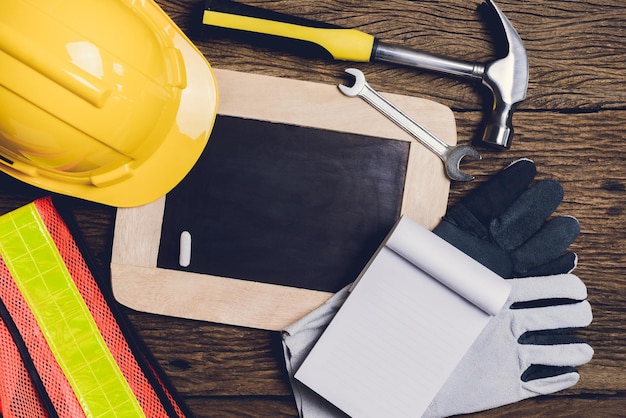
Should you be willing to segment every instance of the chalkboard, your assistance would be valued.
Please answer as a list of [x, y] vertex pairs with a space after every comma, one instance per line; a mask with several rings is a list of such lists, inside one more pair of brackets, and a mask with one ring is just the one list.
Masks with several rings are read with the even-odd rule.
[[[140, 311], [279, 331], [323, 303], [342, 285], [353, 280], [401, 213], [430, 229], [436, 225], [445, 211], [449, 187], [440, 159], [361, 99], [344, 97], [336, 86], [218, 69], [214, 69], [220, 92], [217, 118], [203, 156], [184, 180], [167, 195], [145, 206], [117, 209], [111, 265], [111, 284], [117, 302]], [[456, 144], [456, 129], [452, 110], [435, 102], [405, 95], [385, 94], [395, 104], [449, 144]], [[191, 262], [186, 268], [179, 265], [179, 242], [182, 231], [191, 233]]]
[[[196, 166], [182, 182], [167, 195], [157, 265], [159, 267], [329, 292], [336, 292], [356, 278], [399, 217], [409, 150], [408, 142], [255, 120], [218, 115], [209, 143]], [[179, 264], [179, 240], [183, 230], [191, 234], [191, 263], [184, 267]]]

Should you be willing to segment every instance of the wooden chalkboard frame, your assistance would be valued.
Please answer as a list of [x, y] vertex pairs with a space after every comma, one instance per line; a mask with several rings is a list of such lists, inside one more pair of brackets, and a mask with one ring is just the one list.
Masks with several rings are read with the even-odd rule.
[[[148, 205], [132, 208], [121, 208], [117, 210], [111, 267], [112, 288], [116, 299], [124, 305], [136, 310], [172, 316], [271, 330], [280, 330], [323, 303], [332, 294], [325, 292], [182, 271], [157, 268], [157, 260], [161, 226], [165, 205], [165, 197]], [[217, 69], [215, 73], [220, 91], [219, 114], [351, 133], [410, 142], [408, 161], [401, 211], [428, 228], [434, 227], [445, 212], [449, 190], [449, 183], [440, 160], [362, 100], [344, 97], [335, 86]], [[386, 94], [389, 99], [432, 132], [449, 144], [456, 145], [456, 127], [452, 111], [443, 105], [422, 99], [400, 95]]]

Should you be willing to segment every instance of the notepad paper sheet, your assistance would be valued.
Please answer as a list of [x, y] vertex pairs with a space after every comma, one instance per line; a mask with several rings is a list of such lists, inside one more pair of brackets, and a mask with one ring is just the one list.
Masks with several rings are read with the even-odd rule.
[[[355, 417], [396, 417], [421, 416], [444, 383], [490, 319], [491, 315], [428, 274], [387, 246], [383, 246], [368, 267], [346, 301], [296, 373], [296, 378], [349, 415]], [[433, 262], [455, 263], [455, 259], [449, 259], [438, 251]], [[509, 293], [505, 290], [496, 296], [501, 307]], [[395, 229], [394, 234], [408, 232]]]

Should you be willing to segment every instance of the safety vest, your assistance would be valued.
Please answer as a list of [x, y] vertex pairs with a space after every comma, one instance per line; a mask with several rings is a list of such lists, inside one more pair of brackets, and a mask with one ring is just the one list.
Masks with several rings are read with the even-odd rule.
[[186, 417], [188, 413], [155, 361], [136, 335], [110, 295], [102, 290], [75, 239], [50, 198], [46, 197], [35, 201], [0, 217], [0, 412], [2, 417], [149, 417]]

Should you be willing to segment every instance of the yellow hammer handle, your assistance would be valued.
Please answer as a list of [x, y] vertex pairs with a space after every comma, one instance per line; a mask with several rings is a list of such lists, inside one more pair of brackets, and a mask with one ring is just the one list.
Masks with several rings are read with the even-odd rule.
[[218, 29], [223, 32], [238, 33], [246, 37], [257, 35], [265, 42], [268, 47], [284, 45], [286, 40], [292, 43], [293, 47], [298, 48], [298, 44], [314, 45], [328, 54], [335, 60], [366, 62], [370, 61], [375, 42], [375, 37], [355, 29], [346, 29], [295, 17], [288, 15], [237, 3], [229, 0], [208, 0], [203, 11], [202, 23], [207, 27]]

